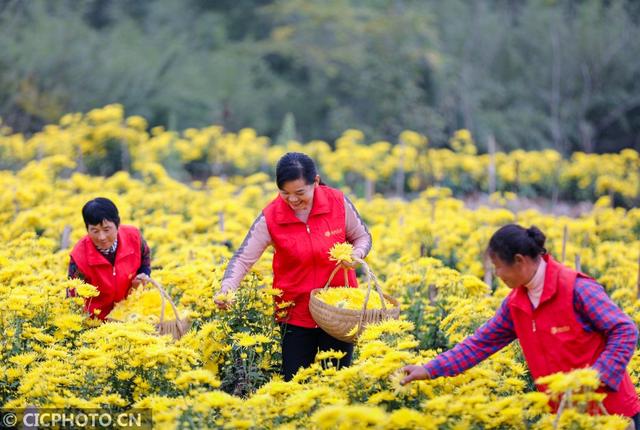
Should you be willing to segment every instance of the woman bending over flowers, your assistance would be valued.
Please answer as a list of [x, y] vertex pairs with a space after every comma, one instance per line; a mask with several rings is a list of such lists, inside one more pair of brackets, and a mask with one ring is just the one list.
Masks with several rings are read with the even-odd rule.
[[519, 341], [532, 376], [534, 380], [550, 374], [588, 367], [597, 370], [601, 383], [600, 392], [607, 393], [603, 403], [608, 413], [631, 417], [639, 429], [640, 402], [626, 368], [634, 352], [639, 333], [633, 321], [616, 306], [598, 283], [586, 275], [575, 271], [555, 261], [544, 249], [545, 236], [536, 226], [527, 229], [512, 223], [501, 228], [492, 236], [487, 250], [495, 268], [496, 274], [512, 290], [493, 317], [470, 336], [450, 350], [441, 354], [423, 366], [406, 366], [402, 369], [406, 374], [403, 384], [414, 380], [456, 375], [475, 365], [515, 340]]
[[[116, 303], [126, 298], [130, 288], [147, 283], [150, 273], [150, 250], [137, 228], [126, 225], [121, 225], [118, 210], [114, 203], [109, 199], [98, 197], [86, 203], [82, 209], [82, 215], [88, 234], [79, 241], [72, 250], [68, 270], [69, 277], [81, 279], [97, 288], [99, 292], [98, 296], [85, 299], [85, 311], [104, 320]], [[76, 296], [75, 290], [68, 290], [68, 296]]]

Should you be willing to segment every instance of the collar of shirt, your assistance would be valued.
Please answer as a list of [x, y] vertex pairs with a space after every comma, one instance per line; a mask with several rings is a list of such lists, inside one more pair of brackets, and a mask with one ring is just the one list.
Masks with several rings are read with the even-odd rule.
[[527, 290], [528, 295], [535, 310], [539, 304], [540, 300], [544, 288], [544, 284], [546, 268], [547, 264], [544, 259], [540, 259], [540, 262], [533, 277], [525, 286]]
[[104, 255], [110, 255], [114, 253], [116, 251], [118, 243], [117, 238], [112, 245], [107, 249], [103, 249], [96, 247], [97, 250]]
[[295, 212], [295, 216], [301, 221], [305, 223], [308, 221], [308, 217], [312, 209], [311, 207], [309, 208], [304, 210], [298, 211]]

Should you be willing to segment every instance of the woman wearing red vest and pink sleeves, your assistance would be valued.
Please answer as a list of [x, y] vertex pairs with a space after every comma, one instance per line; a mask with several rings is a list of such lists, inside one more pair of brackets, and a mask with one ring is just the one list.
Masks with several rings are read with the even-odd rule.
[[[111, 200], [99, 197], [87, 202], [82, 209], [82, 215], [88, 233], [72, 249], [68, 272], [69, 277], [80, 279], [96, 287], [100, 293], [97, 297], [85, 299], [85, 311], [101, 319], [105, 319], [116, 303], [126, 297], [131, 287], [147, 283], [150, 273], [150, 250], [137, 228], [120, 224], [118, 209]], [[75, 296], [75, 290], [68, 290], [68, 296]]]
[[[260, 257], [268, 245], [272, 245], [275, 250], [272, 267], [274, 275], [273, 287], [282, 291], [282, 295], [276, 298], [276, 302], [294, 302], [293, 306], [288, 308], [285, 317], [277, 317], [283, 333], [282, 348], [283, 363], [282, 372], [285, 380], [289, 380], [302, 367], [307, 367], [313, 363], [317, 352], [331, 349], [347, 353], [336, 365], [345, 366], [350, 364], [353, 345], [333, 338], [317, 326], [310, 313], [308, 307], [311, 290], [323, 287], [335, 266], [335, 262], [329, 260], [329, 250], [335, 243], [350, 242], [354, 247], [354, 257], [365, 258], [371, 247], [371, 236], [352, 203], [340, 191], [322, 184], [312, 159], [303, 153], [287, 153], [279, 160], [276, 170], [276, 181], [280, 194], [266, 207], [254, 222], [240, 247], [230, 261], [222, 280], [222, 293], [236, 290], [249, 269]], [[331, 286], [345, 286], [344, 271], [339, 271], [331, 282]], [[354, 288], [357, 284], [354, 267], [348, 267], [348, 284]], [[221, 308], [227, 308], [227, 303], [217, 299], [216, 304]]]
[[492, 236], [487, 250], [495, 267], [496, 273], [512, 290], [493, 317], [473, 334], [450, 350], [441, 354], [423, 366], [407, 366], [402, 369], [407, 374], [402, 383], [407, 383], [413, 380], [456, 375], [485, 359], [518, 338], [533, 379], [558, 372], [590, 367], [598, 371], [602, 383], [601, 391], [608, 393], [603, 403], [608, 412], [633, 418], [637, 429], [640, 410], [640, 402], [626, 368], [634, 352], [639, 333], [633, 321], [614, 304], [599, 284], [588, 276], [563, 266], [545, 252], [545, 235], [535, 226], [527, 229], [512, 223], [501, 228]]

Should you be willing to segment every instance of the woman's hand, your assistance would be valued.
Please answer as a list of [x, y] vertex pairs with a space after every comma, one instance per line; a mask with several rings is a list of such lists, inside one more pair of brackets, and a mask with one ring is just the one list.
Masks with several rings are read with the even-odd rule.
[[150, 282], [150, 278], [147, 274], [143, 273], [139, 273], [132, 281], [132, 288], [136, 288], [142, 284], [143, 286]]
[[348, 270], [354, 269], [358, 267], [360, 264], [360, 260], [358, 256], [352, 255], [352, 260], [351, 262], [341, 261], [340, 264], [342, 267]]
[[401, 385], [405, 385], [410, 382], [414, 380], [420, 380], [429, 379], [430, 375], [424, 367], [419, 365], [407, 365], [400, 370], [406, 374], [405, 378], [400, 382]]
[[229, 288], [222, 287], [219, 293], [215, 295], [214, 299], [214, 303], [217, 305], [218, 309], [224, 310], [228, 310], [230, 308], [234, 301], [233, 295], [235, 291]]

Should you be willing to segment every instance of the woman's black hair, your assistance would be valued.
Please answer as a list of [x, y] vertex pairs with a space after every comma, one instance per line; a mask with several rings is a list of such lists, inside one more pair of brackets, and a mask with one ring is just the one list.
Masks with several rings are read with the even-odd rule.
[[286, 182], [293, 181], [300, 179], [304, 179], [306, 185], [309, 185], [313, 183], [318, 173], [315, 163], [308, 155], [297, 152], [290, 152], [282, 156], [278, 162], [276, 168], [276, 183], [279, 189], [282, 189]]
[[546, 250], [544, 246], [546, 238], [540, 229], [534, 226], [526, 229], [520, 225], [514, 224], [509, 224], [502, 227], [494, 233], [489, 242], [488, 253], [492, 256], [496, 256], [502, 261], [510, 265], [515, 262], [515, 255], [518, 254], [536, 259], [538, 256], [546, 254]]
[[120, 219], [117, 207], [110, 199], [99, 197], [87, 202], [82, 209], [82, 215], [87, 230], [89, 225], [98, 225], [105, 221], [111, 221], [118, 227], [120, 223]]

